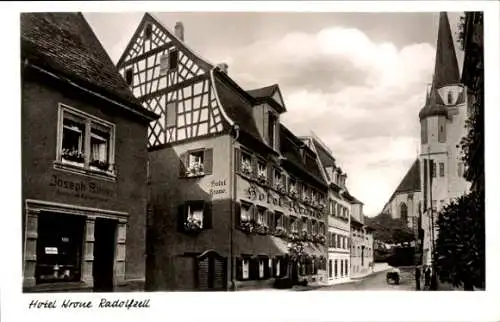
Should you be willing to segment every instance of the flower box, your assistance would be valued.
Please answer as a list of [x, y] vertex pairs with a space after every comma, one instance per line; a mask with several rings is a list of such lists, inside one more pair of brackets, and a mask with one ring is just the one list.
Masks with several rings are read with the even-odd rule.
[[186, 175], [189, 176], [194, 176], [203, 175], [204, 173], [204, 168], [202, 164], [198, 165], [194, 165], [188, 168], [186, 172]]
[[251, 222], [247, 221], [246, 221], [241, 223], [240, 228], [241, 230], [247, 233], [251, 233], [254, 229], [254, 226]]
[[259, 234], [267, 234], [268, 230], [269, 230], [268, 226], [261, 224], [255, 224], [253, 228], [253, 231]]
[[63, 149], [62, 152], [62, 158], [68, 161], [76, 162], [79, 163], [83, 163], [85, 158], [85, 155], [82, 153], [76, 150]]
[[285, 237], [287, 234], [286, 230], [282, 227], [276, 227], [275, 232], [274, 230], [274, 235], [278, 237]]
[[266, 184], [267, 183], [267, 179], [265, 175], [263, 174], [259, 174], [257, 177], [258, 182], [262, 184]]
[[185, 223], [184, 224], [184, 228], [186, 232], [194, 233], [198, 233], [202, 231], [202, 225], [201, 221], [193, 218], [187, 218]]
[[110, 166], [108, 162], [104, 161], [97, 160], [93, 160], [91, 161], [90, 161], [89, 165], [97, 168], [100, 170], [104, 171], [108, 171]]
[[251, 175], [253, 171], [252, 172], [252, 168], [251, 164], [250, 164], [243, 162], [242, 165], [241, 169], [242, 173], [249, 176]]
[[292, 198], [296, 198], [297, 196], [297, 192], [294, 190], [290, 190], [289, 192], [289, 196]]

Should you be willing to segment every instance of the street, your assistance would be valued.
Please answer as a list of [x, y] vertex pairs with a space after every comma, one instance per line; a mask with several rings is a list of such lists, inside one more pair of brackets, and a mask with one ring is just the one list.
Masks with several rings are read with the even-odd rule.
[[412, 268], [401, 268], [400, 285], [390, 284], [386, 283], [386, 275], [387, 271], [378, 272], [364, 278], [356, 279], [351, 282], [343, 284], [329, 286], [315, 289], [319, 291], [328, 291], [326, 290], [339, 291], [343, 290], [350, 291], [359, 291], [363, 290], [374, 291], [410, 291], [415, 290], [415, 282]]

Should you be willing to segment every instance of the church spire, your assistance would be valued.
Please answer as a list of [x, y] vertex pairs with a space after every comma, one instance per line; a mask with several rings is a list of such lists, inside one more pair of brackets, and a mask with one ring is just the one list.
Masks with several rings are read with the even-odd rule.
[[441, 12], [439, 19], [439, 26], [436, 50], [434, 77], [433, 84], [436, 89], [438, 89], [444, 86], [460, 83], [459, 69], [452, 35], [448, 17], [446, 12]]

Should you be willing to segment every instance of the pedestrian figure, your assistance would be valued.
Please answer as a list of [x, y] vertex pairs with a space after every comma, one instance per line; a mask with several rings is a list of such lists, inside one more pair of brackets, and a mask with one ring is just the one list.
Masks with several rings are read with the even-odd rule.
[[419, 266], [418, 268], [417, 266], [415, 274], [416, 282], [416, 290], [420, 290], [420, 284], [421, 274]]
[[430, 286], [430, 284], [431, 272], [429, 267], [426, 267], [425, 274], [424, 272], [425, 282], [425, 286]]

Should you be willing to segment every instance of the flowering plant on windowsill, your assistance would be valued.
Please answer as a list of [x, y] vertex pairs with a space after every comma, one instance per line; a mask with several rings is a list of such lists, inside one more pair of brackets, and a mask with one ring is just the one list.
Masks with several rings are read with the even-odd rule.
[[108, 162], [99, 160], [93, 160], [91, 161], [90, 161], [89, 165], [97, 168], [100, 170], [104, 171], [108, 171], [110, 167], [110, 165]]
[[300, 240], [300, 236], [298, 232], [294, 231], [289, 233], [288, 237], [290, 241], [298, 241]]
[[204, 169], [203, 164], [197, 164], [193, 165], [187, 169], [186, 174], [188, 176], [192, 176], [203, 175], [204, 173]]
[[259, 234], [266, 234], [268, 232], [269, 228], [268, 226], [264, 224], [256, 223], [254, 226], [253, 231], [254, 231]]
[[293, 188], [291, 188], [289, 192], [289, 196], [292, 198], [296, 198], [297, 197], [297, 193], [295, 189]]
[[278, 237], [284, 237], [288, 234], [287, 233], [283, 226], [279, 226], [275, 228], [274, 235]]
[[267, 183], [267, 179], [265, 174], [261, 173], [259, 173], [257, 177], [258, 182], [262, 184], [266, 184]]
[[240, 225], [240, 229], [245, 232], [247, 233], [251, 233], [254, 229], [254, 226], [252, 222], [247, 220], [243, 220]]
[[85, 158], [85, 155], [77, 150], [63, 149], [61, 155], [63, 159], [70, 161], [81, 163], [83, 163]]
[[281, 183], [277, 183], [274, 188], [274, 189], [280, 193], [284, 194], [285, 192], [286, 194], [286, 190], [285, 188]]
[[242, 161], [241, 168], [242, 173], [249, 176], [252, 174], [252, 167], [250, 163], [248, 162]]
[[304, 204], [309, 205], [311, 202], [310, 198], [306, 196], [302, 198], [302, 200]]
[[202, 224], [201, 220], [192, 217], [188, 217], [186, 220], [186, 222], [184, 224], [185, 231], [188, 232], [197, 233], [202, 231]]

